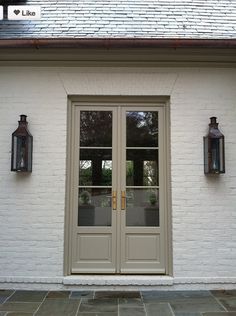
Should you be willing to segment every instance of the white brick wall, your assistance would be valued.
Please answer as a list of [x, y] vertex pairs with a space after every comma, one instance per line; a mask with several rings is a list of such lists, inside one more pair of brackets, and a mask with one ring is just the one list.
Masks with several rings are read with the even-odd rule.
[[[21, 282], [29, 280], [44, 283], [61, 283], [63, 278], [64, 226], [66, 159], [66, 142], [67, 94], [169, 95], [171, 103], [171, 173], [172, 207], [174, 283], [204, 282], [209, 284], [225, 282], [236, 283], [236, 165], [234, 161], [236, 154], [236, 91], [235, 87], [236, 77], [236, 69], [188, 68], [162, 69], [98, 69], [94, 70], [83, 68], [33, 68], [1, 67], [0, 72], [0, 142], [1, 146], [0, 165], [0, 282]], [[217, 116], [226, 140], [226, 174], [215, 177], [205, 177], [203, 171], [203, 150], [202, 137], [206, 134], [210, 116]], [[34, 137], [33, 171], [32, 175], [23, 175], [10, 172], [11, 133], [16, 129], [20, 114], [28, 114], [29, 128]]]
[[[1, 275], [8, 276], [55, 276], [62, 275], [63, 247], [65, 179], [66, 135], [66, 96], [57, 77], [49, 72], [40, 72], [40, 70], [16, 71], [2, 69], [0, 80], [1, 94], [0, 109], [1, 126], [0, 141], [3, 151], [0, 164], [0, 187], [0, 218], [0, 259]], [[10, 166], [11, 134], [16, 128], [19, 117], [22, 113], [28, 115], [29, 128], [34, 137], [33, 171], [32, 175], [23, 175], [10, 172]]]
[[[236, 114], [236, 93], [235, 89], [236, 75], [232, 70], [205, 70], [201, 69], [187, 74], [180, 74], [172, 95], [171, 117], [172, 141], [172, 186], [173, 208], [174, 254], [174, 276], [197, 277], [231, 277], [236, 275], [236, 246], [235, 242], [236, 204], [236, 168], [233, 160], [236, 155], [236, 126], [235, 122]], [[226, 174], [216, 177], [204, 177], [202, 166], [202, 158], [203, 154], [202, 137], [207, 131], [208, 118], [213, 115], [218, 117], [220, 127], [226, 138]]]

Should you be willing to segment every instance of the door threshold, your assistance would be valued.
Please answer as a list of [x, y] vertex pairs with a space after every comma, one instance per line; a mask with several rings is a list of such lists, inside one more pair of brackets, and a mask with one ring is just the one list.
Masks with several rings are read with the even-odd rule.
[[171, 285], [175, 284], [174, 283], [174, 278], [169, 276], [153, 275], [70, 275], [72, 276], [67, 276], [63, 278], [63, 284], [66, 285], [91, 286], [147, 286]]

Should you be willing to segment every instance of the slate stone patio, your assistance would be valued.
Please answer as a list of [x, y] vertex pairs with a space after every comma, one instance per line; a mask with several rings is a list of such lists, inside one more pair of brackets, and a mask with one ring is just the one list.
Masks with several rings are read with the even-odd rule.
[[38, 291], [0, 290], [0, 316], [228, 316], [236, 316], [236, 290], [220, 291], [129, 291], [125, 292], [111, 291]]

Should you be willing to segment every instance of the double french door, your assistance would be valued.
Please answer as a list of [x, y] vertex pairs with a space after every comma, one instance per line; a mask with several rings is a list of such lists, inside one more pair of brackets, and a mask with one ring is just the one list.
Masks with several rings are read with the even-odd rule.
[[166, 248], [165, 183], [164, 134], [164, 116], [163, 107], [141, 105], [137, 106], [114, 105], [109, 106], [91, 105], [87, 106], [83, 105], [74, 106], [73, 119], [74, 124], [73, 135], [73, 198], [71, 246], [71, 273], [108, 273], [127, 274], [166, 273]]

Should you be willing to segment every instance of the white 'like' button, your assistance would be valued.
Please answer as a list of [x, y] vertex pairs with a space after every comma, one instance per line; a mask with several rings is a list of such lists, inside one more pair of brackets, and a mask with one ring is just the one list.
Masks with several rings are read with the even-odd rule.
[[9, 6], [8, 7], [8, 19], [11, 20], [40, 20], [41, 16], [41, 8], [40, 6], [28, 5], [11, 5]]

